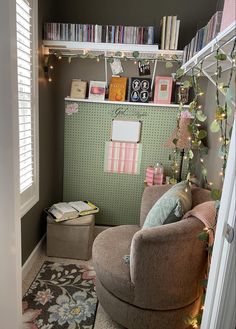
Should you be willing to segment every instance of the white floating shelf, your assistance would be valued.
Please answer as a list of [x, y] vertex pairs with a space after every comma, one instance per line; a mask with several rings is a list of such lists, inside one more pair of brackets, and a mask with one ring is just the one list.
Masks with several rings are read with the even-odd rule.
[[157, 59], [156, 58], [169, 60], [174, 59], [180, 61], [182, 60], [183, 50], [162, 50], [158, 49], [158, 45], [127, 44], [109, 43], [100, 43], [84, 42], [62, 41], [55, 41], [43, 40], [44, 54], [49, 54], [53, 53], [60, 54], [64, 56], [76, 56], [90, 54], [95, 56], [102, 55], [109, 57], [115, 56], [116, 52], [121, 52], [122, 56], [126, 56], [128, 58], [133, 58], [133, 52], [138, 51], [139, 53], [139, 58]]
[[[236, 36], [236, 20], [230, 26], [220, 33], [210, 42], [202, 49], [189, 60], [184, 64], [180, 67], [187, 73], [193, 69], [197, 68], [202, 70], [206, 72], [209, 76], [213, 76], [217, 69], [217, 62], [215, 58], [217, 49], [220, 49], [220, 52], [229, 55], [232, 51]], [[221, 61], [222, 72], [226, 71], [231, 68], [232, 62], [228, 56], [228, 60], [224, 61]]]
[[[101, 101], [86, 99], [79, 99], [67, 97], [66, 96], [65, 101], [75, 102], [90, 103], [97, 103], [101, 104], [101, 103], [113, 105], [129, 106], [133, 106], [152, 107], [156, 107], [173, 108], [177, 108], [181, 105], [177, 104], [160, 104], [152, 103], [128, 102], [122, 102], [105, 100]], [[185, 108], [189, 108], [189, 106], [187, 105], [182, 106]]]

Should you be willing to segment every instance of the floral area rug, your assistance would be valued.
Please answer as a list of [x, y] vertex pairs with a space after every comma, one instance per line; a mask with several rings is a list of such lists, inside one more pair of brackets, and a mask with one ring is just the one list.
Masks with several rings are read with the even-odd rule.
[[58, 263], [48, 262], [44, 263], [25, 295], [22, 302], [23, 310], [23, 329], [49, 329], [53, 328], [64, 329], [92, 329], [94, 325], [97, 307], [97, 299], [95, 291], [95, 273], [92, 267], [86, 267], [75, 265], [63, 265]]

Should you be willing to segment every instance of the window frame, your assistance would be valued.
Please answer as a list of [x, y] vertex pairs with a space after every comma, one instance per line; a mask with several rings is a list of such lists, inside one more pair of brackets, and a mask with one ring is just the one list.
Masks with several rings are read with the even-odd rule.
[[31, 39], [32, 45], [32, 89], [31, 93], [32, 105], [32, 113], [31, 118], [32, 122], [33, 142], [33, 184], [22, 192], [20, 192], [20, 212], [22, 218], [39, 200], [39, 108], [38, 85], [38, 0], [27, 0], [30, 4], [31, 8], [31, 13], [32, 21], [31, 19], [32, 29], [32, 35]]

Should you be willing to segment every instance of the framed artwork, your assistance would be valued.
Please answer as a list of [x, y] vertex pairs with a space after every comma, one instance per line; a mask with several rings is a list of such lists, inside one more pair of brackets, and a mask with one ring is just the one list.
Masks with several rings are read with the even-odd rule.
[[141, 121], [123, 120], [115, 120], [115, 118], [112, 122], [112, 126], [111, 139], [113, 141], [126, 142], [130, 142], [137, 143], [140, 141], [141, 129]]
[[89, 90], [89, 99], [94, 100], [101, 101], [105, 99], [106, 83], [105, 81], [90, 81]]
[[87, 82], [80, 79], [72, 79], [71, 87], [71, 91], [70, 96], [72, 98], [81, 99], [85, 99], [87, 86]]
[[154, 103], [165, 104], [170, 104], [171, 102], [172, 89], [173, 79], [172, 77], [156, 76], [155, 79], [154, 101]]

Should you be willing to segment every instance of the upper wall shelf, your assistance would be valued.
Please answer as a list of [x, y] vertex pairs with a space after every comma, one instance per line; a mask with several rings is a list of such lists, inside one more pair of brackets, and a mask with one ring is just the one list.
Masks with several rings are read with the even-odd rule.
[[[99, 100], [83, 99], [79, 99], [67, 97], [66, 96], [65, 101], [73, 102], [92, 103], [99, 103], [124, 106], [130, 105], [134, 106], [135, 105], [145, 107], [150, 107], [175, 108], [179, 108], [180, 105], [171, 103], [172, 104], [160, 104], [149, 102], [151, 103], [147, 103], [129, 102], [122, 102], [105, 100], [97, 101]], [[183, 108], [189, 108], [189, 105], [184, 105]]]
[[60, 41], [52, 41], [44, 40], [43, 42], [45, 55], [50, 54], [54, 54], [71, 57], [76, 56], [74, 57], [83, 55], [90, 54], [94, 56], [104, 55], [106, 57], [116, 57], [117, 52], [121, 52], [121, 56], [117, 56], [121, 58], [125, 56], [127, 58], [134, 58], [133, 53], [135, 52], [139, 52], [138, 58], [142, 59], [146, 59], [173, 60], [182, 61], [183, 51], [179, 50], [162, 50], [158, 49], [158, 45], [127, 44], [109, 43], [102, 43], [82, 42]]
[[[226, 55], [230, 54], [233, 48], [236, 36], [236, 20], [228, 27], [225, 30], [218, 34], [216, 38], [215, 38], [189, 60], [184, 64], [183, 63], [182, 68], [186, 74], [193, 69], [203, 72], [208, 78], [213, 76], [217, 69], [217, 62], [215, 58], [217, 50]], [[232, 60], [228, 55], [227, 60], [221, 62], [222, 72], [226, 71], [231, 68], [232, 64]]]

